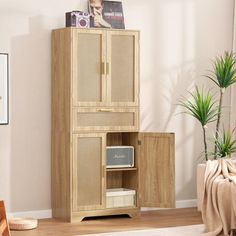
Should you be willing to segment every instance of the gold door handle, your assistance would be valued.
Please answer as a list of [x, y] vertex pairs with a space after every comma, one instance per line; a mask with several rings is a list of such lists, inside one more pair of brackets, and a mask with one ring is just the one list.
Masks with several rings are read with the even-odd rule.
[[110, 64], [108, 63], [106, 63], [106, 74], [109, 75], [110, 71]]
[[104, 112], [112, 112], [114, 110], [112, 109], [106, 108], [102, 108], [97, 111]]
[[106, 63], [102, 62], [101, 65], [101, 70], [103, 75], [107, 74], [106, 73]]

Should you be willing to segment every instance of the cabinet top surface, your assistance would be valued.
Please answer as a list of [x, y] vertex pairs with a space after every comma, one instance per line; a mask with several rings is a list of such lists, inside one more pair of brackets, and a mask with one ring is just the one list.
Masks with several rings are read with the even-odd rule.
[[140, 32], [139, 30], [129, 29], [118, 29], [102, 28], [83, 28], [69, 27], [65, 27], [63, 28], [53, 29], [53, 31], [79, 31], [83, 32], [96, 31], [118, 31], [118, 32], [120, 31], [125, 32], [123, 31], [128, 32]]

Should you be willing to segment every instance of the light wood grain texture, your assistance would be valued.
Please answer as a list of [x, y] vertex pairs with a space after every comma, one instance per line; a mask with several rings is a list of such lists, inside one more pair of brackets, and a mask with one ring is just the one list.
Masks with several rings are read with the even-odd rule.
[[6, 211], [4, 201], [0, 201], [0, 235], [5, 236], [9, 236], [11, 235], [9, 229], [9, 227], [6, 215]]
[[140, 187], [140, 198], [141, 206], [148, 207], [175, 207], [175, 183], [174, 152], [175, 148], [174, 133], [140, 133], [141, 149], [140, 164], [141, 168], [140, 169], [139, 181]]
[[94, 210], [101, 209], [105, 208], [105, 199], [106, 195], [105, 188], [105, 173], [106, 169], [105, 156], [105, 149], [106, 145], [105, 140], [106, 135], [101, 133], [97, 134], [89, 133], [91, 134], [75, 134], [73, 138], [73, 152], [72, 175], [72, 180], [73, 212], [89, 210]]
[[91, 234], [109, 232], [126, 231], [147, 229], [151, 229], [167, 227], [187, 226], [188, 225], [202, 224], [201, 214], [197, 210], [196, 208], [186, 208], [184, 209], [162, 210], [147, 212], [141, 212], [141, 214], [133, 218], [129, 218], [125, 216], [116, 216], [102, 217], [91, 219], [87, 219], [80, 223], [69, 223], [53, 219], [39, 220], [39, 225], [37, 229], [28, 231], [12, 231], [12, 236], [71, 236], [87, 234]]
[[140, 133], [135, 132], [133, 133], [123, 133], [122, 135], [122, 139], [123, 145], [129, 145], [134, 147], [134, 164], [137, 169], [137, 171], [130, 173], [124, 172], [123, 179], [123, 185], [125, 188], [134, 189], [136, 192], [136, 203], [137, 207], [140, 207], [140, 204], [138, 196], [139, 196], [139, 175], [141, 166], [139, 165], [140, 159], [140, 146], [138, 142], [139, 134]]
[[120, 146], [124, 143], [121, 142], [123, 141], [122, 138], [122, 133], [120, 132], [116, 132], [112, 133], [107, 133], [107, 146]]
[[71, 185], [70, 186], [71, 180], [70, 170], [71, 162], [71, 93], [71, 42], [70, 44], [71, 37], [70, 30], [64, 29], [66, 30], [55, 30], [52, 34], [52, 170], [52, 206], [53, 216], [63, 218], [70, 221], [70, 215], [71, 207], [70, 203], [71, 197], [70, 193]]
[[79, 220], [83, 220], [83, 218], [88, 217], [102, 216], [117, 215], [127, 215], [131, 217], [133, 217], [137, 216], [140, 212], [139, 213], [139, 208], [135, 207], [128, 207], [126, 208], [117, 208], [100, 210], [90, 211], [82, 211], [76, 212], [72, 214], [72, 222], [78, 222]]
[[122, 188], [122, 184], [123, 172], [121, 171], [117, 171], [119, 172], [107, 172], [107, 187], [108, 189], [113, 188]]
[[123, 188], [134, 190], [135, 190], [135, 204], [138, 208], [140, 206], [138, 197], [139, 193], [138, 184], [138, 171], [134, 171], [130, 172], [123, 172], [123, 176], [122, 183]]
[[80, 108], [73, 108], [73, 132], [84, 131], [137, 131], [139, 128], [139, 110], [136, 108]]
[[139, 167], [140, 151], [140, 146], [138, 142], [139, 140], [139, 133], [137, 132], [126, 132], [122, 133], [122, 145], [129, 146], [133, 146], [134, 148], [134, 166], [139, 170], [140, 165]]

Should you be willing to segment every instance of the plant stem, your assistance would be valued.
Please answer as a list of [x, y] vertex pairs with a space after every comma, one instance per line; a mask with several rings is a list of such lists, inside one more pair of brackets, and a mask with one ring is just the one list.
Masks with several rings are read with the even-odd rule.
[[206, 137], [206, 128], [203, 126], [202, 125], [203, 131], [203, 136], [204, 144], [205, 158], [207, 162], [208, 160], [207, 146]]
[[[220, 121], [221, 117], [222, 104], [224, 91], [225, 91], [225, 88], [221, 88], [220, 91], [220, 97], [218, 110], [218, 114], [216, 126], [216, 130], [215, 137], [217, 141], [219, 134]], [[217, 150], [217, 146], [215, 142], [214, 158], [215, 159], [217, 159], [217, 154], [216, 156]]]

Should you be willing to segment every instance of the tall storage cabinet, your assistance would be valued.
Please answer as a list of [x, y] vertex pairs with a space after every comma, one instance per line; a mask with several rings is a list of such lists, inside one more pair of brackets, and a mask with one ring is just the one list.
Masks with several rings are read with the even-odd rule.
[[[141, 206], [158, 207], [174, 207], [175, 203], [174, 172], [174, 133], [139, 133], [139, 31], [117, 30], [65, 28], [54, 30], [52, 34], [52, 130], [52, 202], [53, 216], [70, 221], [81, 221], [84, 217], [105, 215], [126, 214], [133, 216], [138, 214]], [[131, 168], [106, 169], [106, 146], [133, 146], [135, 151], [134, 159], [135, 166]], [[124, 188], [135, 190], [134, 205], [128, 205], [111, 207], [108, 203], [107, 189]]]

